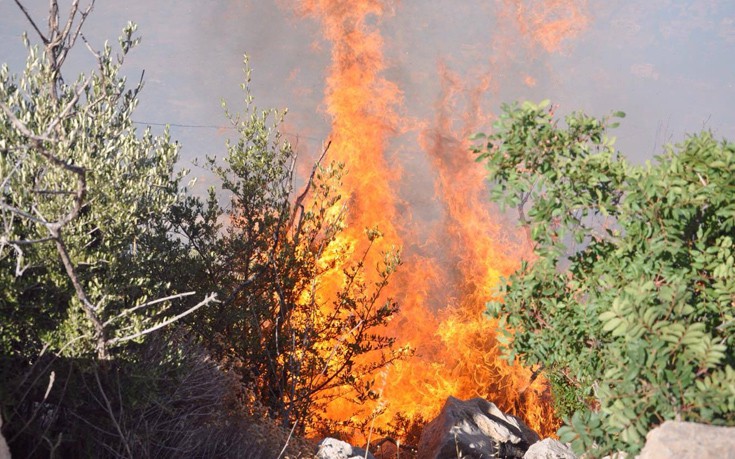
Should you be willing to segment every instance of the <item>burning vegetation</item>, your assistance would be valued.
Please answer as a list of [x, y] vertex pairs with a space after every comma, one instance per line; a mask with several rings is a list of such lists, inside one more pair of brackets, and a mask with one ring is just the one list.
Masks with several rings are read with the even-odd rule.
[[[508, 277], [530, 253], [522, 237], [515, 235], [487, 205], [483, 170], [474, 163], [467, 138], [491, 117], [484, 114], [479, 100], [492, 87], [492, 74], [487, 74], [473, 87], [465, 88], [459, 76], [439, 65], [442, 93], [435, 105], [435, 119], [427, 121], [406, 120], [401, 114], [402, 95], [398, 84], [385, 78], [384, 40], [380, 31], [379, 22], [392, 11], [386, 1], [303, 0], [298, 11], [321, 22], [323, 38], [330, 43], [332, 60], [326, 79], [325, 106], [332, 120], [330, 158], [345, 165], [348, 172], [339, 190], [349, 206], [343, 233], [334, 242], [342, 250], [359, 255], [364, 227], [377, 227], [384, 236], [365, 260], [366, 267], [380, 263], [380, 253], [396, 246], [402, 247], [403, 265], [385, 290], [386, 297], [395, 298], [401, 308], [385, 327], [385, 333], [393, 338], [396, 346], [412, 349], [416, 354], [383, 367], [372, 389], [376, 399], [362, 407], [348, 398], [337, 398], [326, 406], [326, 416], [351, 435], [363, 435], [366, 425], [379, 432], [404, 433], [413, 424], [434, 416], [449, 396], [465, 398], [478, 396], [494, 401], [501, 409], [524, 418], [530, 426], [546, 436], [556, 431], [560, 423], [554, 415], [547, 383], [536, 372], [501, 359], [496, 322], [484, 316], [486, 302], [496, 298], [500, 277]], [[559, 51], [561, 41], [578, 33], [586, 24], [584, 4], [563, 1], [536, 2], [534, 8], [515, 1], [504, 1], [501, 12], [531, 44], [548, 52]], [[435, 222], [416, 221], [405, 211], [409, 197], [400, 193], [401, 170], [389, 153], [392, 138], [408, 130], [418, 131], [421, 147], [427, 157], [433, 177], [434, 203], [441, 217]], [[456, 101], [464, 97], [467, 102], [460, 108]], [[322, 295], [334, 295], [334, 291], [323, 289]]]
[[[311, 435], [336, 433], [359, 440], [374, 434], [415, 441], [421, 425], [436, 415], [448, 397], [488, 399], [546, 437], [559, 428], [546, 379], [536, 370], [502, 359], [499, 324], [485, 315], [486, 302], [499, 299], [496, 286], [532, 256], [523, 234], [515, 234], [487, 204], [482, 169], [473, 161], [468, 137], [493, 116], [483, 112], [481, 98], [497, 84], [490, 72], [470, 86], [441, 63], [437, 68], [442, 89], [430, 118], [410, 121], [402, 113], [400, 84], [386, 78], [380, 20], [391, 11], [388, 2], [373, 0], [301, 0], [298, 13], [318, 20], [333, 57], [326, 78], [325, 105], [332, 129], [321, 158], [300, 191], [294, 187], [297, 154], [279, 132], [283, 113], [256, 110], [246, 84], [244, 115], [226, 113], [237, 138], [228, 145], [224, 159], [206, 161], [230, 202], [222, 207], [213, 189], [207, 198], [187, 197], [174, 168], [178, 150], [167, 133], [159, 138], [147, 132], [139, 142], [131, 116], [140, 87], [125, 91], [125, 79], [117, 74], [126, 54], [138, 44], [133, 25], [127, 27], [116, 59], [109, 48], [97, 56], [100, 69], [68, 86], [61, 75], [61, 66], [92, 6], [82, 13], [73, 5], [68, 28], [59, 27], [57, 3], [53, 1], [48, 36], [64, 36], [58, 48], [33, 24], [47, 50], [47, 71], [37, 71], [33, 58], [20, 84], [3, 69], [3, 134], [14, 144], [2, 158], [4, 179], [12, 189], [2, 201], [7, 230], [3, 240], [5, 311], [14, 319], [3, 325], [4, 375], [10, 375], [2, 401], [11, 407], [11, 443], [34, 449], [40, 436], [48, 440], [50, 453], [74, 450], [74, 445], [62, 444], [65, 420], [76, 416], [100, 427], [101, 435], [86, 447], [104, 446], [112, 455], [144, 456], [168, 449], [182, 455], [199, 455], [210, 427], [223, 435], [217, 451], [249, 434], [241, 425], [266, 417], [283, 432]], [[560, 41], [584, 28], [584, 8], [570, 2], [552, 1], [529, 10], [518, 1], [501, 3], [517, 31], [546, 52], [558, 51]], [[428, 164], [435, 219], [413, 218], [411, 194], [401, 189], [403, 174], [390, 149], [397, 135], [413, 131]], [[227, 419], [194, 403], [196, 391], [168, 399], [169, 392], [193, 380], [220, 402]], [[179, 424], [206, 426], [175, 448], [163, 412], [167, 403], [176, 405]], [[72, 382], [75, 398], [59, 393], [53, 382], [59, 366], [81, 370]], [[144, 337], [176, 322], [179, 326], [151, 344]], [[99, 405], [79, 412], [78, 401], [92, 395]], [[138, 187], [123, 194], [113, 185], [133, 182]], [[22, 275], [23, 256], [32, 261], [33, 269]], [[142, 422], [153, 409], [160, 424]], [[189, 290], [217, 293], [201, 299]], [[28, 162], [23, 152], [29, 149], [39, 153]], [[115, 152], [110, 158], [99, 158], [98, 151]], [[48, 417], [40, 416], [38, 406], [48, 407]], [[110, 211], [98, 202], [120, 204]], [[35, 382], [27, 391], [24, 384], [32, 375]]]

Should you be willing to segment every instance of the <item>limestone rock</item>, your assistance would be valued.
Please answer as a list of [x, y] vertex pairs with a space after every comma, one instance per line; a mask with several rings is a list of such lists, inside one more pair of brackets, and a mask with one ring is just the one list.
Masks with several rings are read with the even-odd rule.
[[487, 458], [491, 457], [510, 458], [522, 458], [529, 446], [538, 441], [540, 437], [519, 419], [501, 411], [492, 403], [480, 398], [463, 401], [450, 396], [437, 418], [427, 424], [422, 433], [418, 447], [418, 457], [425, 459], [446, 459], [459, 457], [468, 458]]
[[666, 421], [660, 426], [650, 431], [647, 435], [646, 443], [639, 457], [641, 459], [662, 459], [666, 458], [689, 459], [735, 459], [735, 427], [720, 427], [688, 422]]
[[523, 457], [523, 459], [577, 459], [569, 447], [556, 440], [548, 438], [541, 441], [537, 442], [530, 446]]
[[319, 459], [363, 459], [367, 456], [367, 459], [375, 459], [373, 455], [369, 453], [366, 454], [365, 450], [360, 448], [354, 447], [348, 443], [332, 438], [326, 438], [320, 442], [316, 457]]

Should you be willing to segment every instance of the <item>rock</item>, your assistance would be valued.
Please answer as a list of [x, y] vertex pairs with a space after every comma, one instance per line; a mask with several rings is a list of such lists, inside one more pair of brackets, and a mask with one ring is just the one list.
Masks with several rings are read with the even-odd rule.
[[11, 457], [9, 449], [5, 439], [1, 432], [2, 426], [2, 418], [0, 415], [0, 459], [11, 459]]
[[523, 459], [577, 459], [569, 447], [556, 440], [548, 438], [531, 445], [523, 457]]
[[375, 459], [373, 455], [369, 453], [366, 454], [365, 450], [360, 448], [354, 447], [348, 443], [332, 438], [326, 438], [320, 442], [316, 457], [319, 459], [366, 459]]
[[390, 437], [385, 437], [387, 438], [380, 439], [370, 446], [370, 451], [376, 459], [385, 459], [408, 458], [416, 458], [416, 448], [412, 446], [403, 444]]
[[459, 457], [468, 458], [484, 458], [495, 457], [522, 458], [529, 446], [538, 441], [540, 437], [519, 419], [511, 415], [506, 415], [492, 403], [480, 398], [463, 401], [450, 396], [437, 418], [427, 424], [422, 433], [418, 447], [418, 457], [425, 459], [446, 459]]
[[689, 459], [735, 459], [735, 427], [720, 427], [688, 422], [666, 421], [660, 426], [650, 431], [647, 435], [646, 443], [639, 457], [641, 459], [662, 459], [666, 458]]

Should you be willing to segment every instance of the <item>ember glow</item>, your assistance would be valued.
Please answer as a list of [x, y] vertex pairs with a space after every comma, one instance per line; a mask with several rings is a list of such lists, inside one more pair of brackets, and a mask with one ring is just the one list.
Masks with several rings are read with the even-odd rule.
[[[532, 370], [503, 361], [496, 338], [497, 324], [483, 315], [486, 302], [493, 299], [501, 277], [509, 275], [530, 254], [521, 237], [490, 210], [482, 167], [475, 163], [469, 150], [468, 136], [477, 130], [489, 128], [492, 115], [482, 111], [481, 98], [499, 84], [491, 71], [467, 83], [440, 63], [436, 73], [443, 86], [433, 112], [423, 120], [408, 119], [400, 114], [402, 98], [398, 83], [385, 78], [384, 40], [380, 31], [381, 20], [393, 12], [386, 0], [301, 0], [299, 13], [320, 21], [323, 38], [331, 44], [331, 66], [327, 75], [325, 108], [332, 121], [330, 159], [345, 163], [348, 170], [342, 194], [348, 198], [348, 228], [336, 243], [356, 254], [365, 240], [364, 228], [377, 226], [384, 236], [365, 265], [374, 267], [382, 253], [394, 246], [404, 246], [402, 270], [394, 277], [388, 294], [399, 302], [401, 311], [384, 332], [397, 338], [397, 346], [410, 346], [417, 353], [411, 358], [391, 364], [376, 384], [381, 396], [377, 405], [360, 411], [350, 400], [338, 399], [329, 406], [328, 416], [336, 421], [362, 421], [371, 416], [374, 427], [386, 427], [399, 414], [410, 419], [432, 419], [449, 395], [461, 398], [480, 396], [497, 404], [502, 410], [522, 417], [539, 433], [550, 436], [558, 427], [544, 379], [532, 377]], [[523, 1], [502, 1], [503, 14], [514, 19], [518, 33], [546, 52], [557, 51], [563, 39], [572, 37], [586, 26], [583, 5], [559, 0], [533, 2], [534, 8], [527, 7]], [[436, 222], [417, 221], [401, 210], [413, 204], [400, 192], [401, 170], [389, 162], [391, 139], [408, 131], [415, 132], [433, 175], [433, 203], [442, 217]], [[488, 55], [489, 63], [498, 59]]]

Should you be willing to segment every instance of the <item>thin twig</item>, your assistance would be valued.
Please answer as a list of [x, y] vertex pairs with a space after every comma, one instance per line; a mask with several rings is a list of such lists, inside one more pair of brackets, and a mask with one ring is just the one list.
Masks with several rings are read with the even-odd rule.
[[297, 424], [298, 424], [298, 420], [296, 420], [293, 425], [284, 445], [277, 459], [281, 459], [281, 458], [285, 452], [291, 439]]
[[155, 326], [134, 334], [121, 337], [114, 338], [106, 342], [110, 345], [112, 345], [138, 338], [145, 335], [160, 329], [194, 312], [200, 308], [212, 302], [218, 302], [216, 299], [216, 293], [212, 293], [199, 303], [186, 311], [166, 320], [163, 322]]
[[97, 350], [99, 358], [106, 359], [107, 355], [105, 347], [106, 341], [103, 324], [96, 313], [97, 306], [90, 301], [77, 275], [75, 268], [61, 235], [60, 228], [49, 228], [56, 243], [58, 253], [69, 278], [88, 318], [92, 323], [95, 330], [95, 337], [97, 341]]
[[99, 369], [95, 368], [94, 375], [101, 395], [105, 403], [106, 408], [110, 418], [114, 426], [118, 433], [120, 440], [125, 448], [129, 458], [133, 458], [134, 457], [131, 450], [127, 440], [117, 419], [113, 410], [110, 402], [102, 386], [99, 376], [98, 370]]
[[226, 306], [236, 299], [237, 295], [254, 282], [260, 274], [265, 268], [262, 267], [254, 273], [247, 279], [241, 283], [238, 287], [234, 289], [231, 293], [222, 303], [223, 306]]
[[80, 19], [73, 33], [70, 32], [76, 15], [78, 11], [78, 0], [74, 0], [67, 23], [61, 34], [62, 40], [66, 42], [63, 46], [63, 50], [59, 57], [57, 64], [60, 67], [64, 62], [70, 49], [74, 46], [76, 41], [80, 35], [82, 27], [93, 8], [96, 0], [92, 0], [84, 12], [81, 13]]
[[0, 102], [0, 108], [8, 117], [15, 128], [19, 130], [22, 134], [30, 139], [41, 141], [51, 141], [54, 139], [46, 138], [42, 137], [32, 133], [15, 115], [5, 103]]
[[40, 30], [28, 12], [25, 7], [19, 0], [15, 0], [15, 2], [21, 10], [36, 32], [44, 44], [46, 44], [50, 41], [46, 37]]
[[84, 91], [90, 83], [92, 79], [93, 75], [91, 73], [79, 87], [74, 94], [74, 95], [64, 108], [49, 124], [46, 129], [43, 135], [44, 137], [50, 135], [55, 127], [59, 123], [68, 115], [72, 108], [74, 108], [79, 99]]
[[123, 311], [123, 312], [112, 318], [103, 323], [103, 326], [107, 326], [116, 320], [128, 315], [137, 310], [163, 302], [175, 299], [181, 298], [195, 294], [195, 291], [187, 292], [153, 300]]
[[30, 240], [8, 240], [3, 234], [0, 238], [0, 248], [4, 245], [31, 245], [52, 241], [55, 239], [52, 237], [48, 237]]
[[45, 226], [48, 222], [37, 217], [36, 217], [29, 213], [19, 209], [4, 202], [5, 201], [0, 201], [0, 207], [8, 211], [26, 219], [35, 223]]
[[323, 159], [326, 155], [331, 145], [331, 140], [330, 140], [315, 163], [303, 191], [294, 202], [293, 212], [288, 225], [289, 230], [292, 228], [298, 212], [303, 217], [304, 211], [303, 202], [312, 186], [315, 175]]

